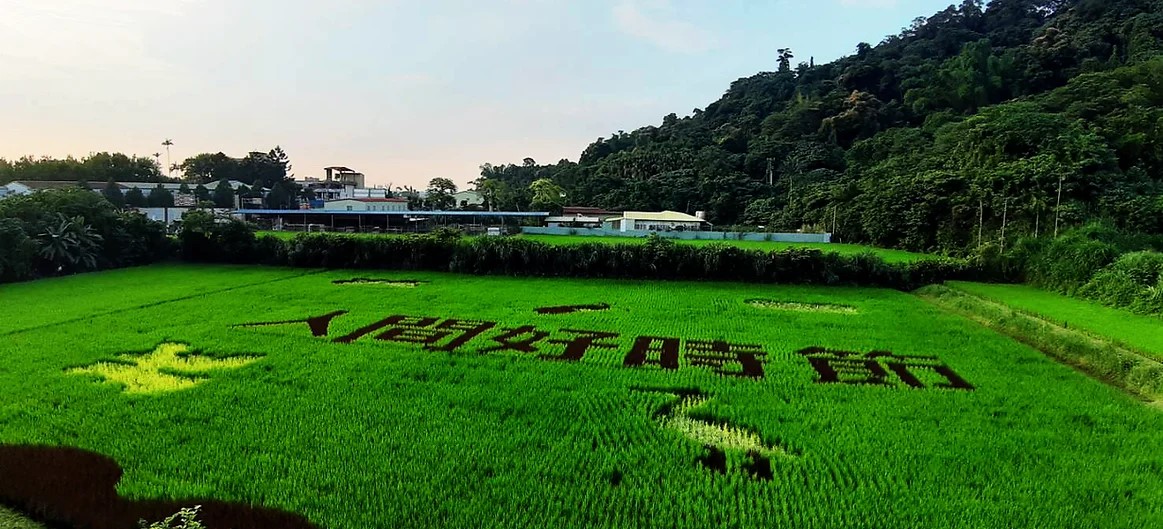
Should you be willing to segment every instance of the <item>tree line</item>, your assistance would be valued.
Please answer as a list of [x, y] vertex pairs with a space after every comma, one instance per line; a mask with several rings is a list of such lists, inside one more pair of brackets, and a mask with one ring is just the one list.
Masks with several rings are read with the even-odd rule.
[[966, 0], [914, 23], [876, 45], [860, 43], [853, 54], [824, 65], [811, 60], [794, 64], [795, 51], [780, 48], [773, 56], [774, 70], [734, 81], [719, 100], [684, 117], [668, 114], [660, 124], [597, 139], [573, 162], [483, 165], [477, 186], [517, 210], [535, 207], [531, 183], [544, 179], [558, 186], [569, 203], [612, 209], [706, 211], [712, 223], [785, 231], [832, 231], [839, 239], [921, 251], [968, 252], [986, 243], [1011, 247], [1019, 237], [1043, 237], [1102, 218], [1131, 231], [1163, 231], [1163, 133], [1158, 126], [1163, 113], [1163, 0], [994, 0], [986, 7], [980, 0]]

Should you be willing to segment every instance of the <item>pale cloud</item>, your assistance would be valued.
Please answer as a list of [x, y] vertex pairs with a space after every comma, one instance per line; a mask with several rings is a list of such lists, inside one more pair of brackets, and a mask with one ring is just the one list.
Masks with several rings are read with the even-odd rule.
[[123, 76], [128, 73], [136, 75], [163, 74], [167, 68], [165, 63], [155, 58], [146, 45], [144, 26], [157, 18], [181, 15], [194, 0], [0, 0], [0, 61], [6, 65], [0, 72], [0, 78], [27, 80], [31, 77], [74, 78], [79, 74], [107, 72]]
[[710, 33], [689, 22], [677, 18], [672, 5], [666, 0], [623, 0], [613, 8], [612, 13], [616, 27], [625, 34], [644, 40], [666, 51], [682, 53], [700, 53], [715, 48], [715, 39]]

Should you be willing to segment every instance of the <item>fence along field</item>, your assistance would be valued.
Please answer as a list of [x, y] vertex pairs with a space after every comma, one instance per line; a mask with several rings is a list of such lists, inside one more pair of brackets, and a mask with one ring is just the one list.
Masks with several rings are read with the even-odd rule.
[[[1163, 416], [1129, 397], [1009, 340], [898, 291], [878, 289], [475, 277], [430, 273], [319, 272], [288, 278], [285, 271], [269, 269], [273, 281], [8, 334], [0, 368], [0, 444], [72, 446], [109, 457], [124, 470], [116, 490], [128, 501], [210, 499], [261, 506], [303, 516], [318, 527], [919, 527], [1140, 527], [1163, 526]], [[128, 270], [105, 294], [110, 301], [137, 284]], [[39, 295], [24, 285], [15, 297], [0, 286], [0, 295], [15, 303]], [[191, 270], [174, 270], [173, 282], [191, 276]]]

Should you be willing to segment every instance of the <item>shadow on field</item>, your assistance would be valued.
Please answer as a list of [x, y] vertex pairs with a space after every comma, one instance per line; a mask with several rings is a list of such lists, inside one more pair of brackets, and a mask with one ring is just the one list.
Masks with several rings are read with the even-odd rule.
[[136, 527], [138, 520], [159, 521], [184, 508], [201, 505], [200, 520], [207, 529], [319, 529], [301, 516], [271, 509], [218, 501], [193, 499], [184, 501], [160, 500], [132, 501], [119, 497], [115, 488], [122, 475], [122, 469], [115, 461], [102, 455], [75, 448], [63, 447], [0, 445], [0, 502], [52, 527], [96, 529], [128, 529]]

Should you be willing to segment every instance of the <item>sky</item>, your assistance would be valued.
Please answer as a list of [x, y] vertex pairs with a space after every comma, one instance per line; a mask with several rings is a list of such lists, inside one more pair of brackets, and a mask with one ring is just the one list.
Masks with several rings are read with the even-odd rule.
[[222, 152], [235, 157], [281, 145], [291, 158], [296, 177], [321, 176], [323, 166], [342, 165], [367, 173], [369, 184], [424, 188], [432, 177], [448, 177], [462, 187], [478, 176], [481, 163], [519, 163], [528, 156], [544, 164], [577, 157], [595, 138], [654, 124], [671, 111], [683, 116], [718, 99], [734, 79], [777, 68], [776, 49], [790, 47], [799, 61], [826, 62], [853, 53], [859, 41], [872, 43], [948, 6], [951, 0], [71, 0], [0, 0], [0, 157], [85, 155], [104, 151], [168, 158], [160, 142], [171, 138], [173, 163], [202, 152]]

